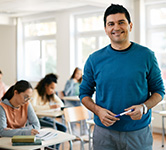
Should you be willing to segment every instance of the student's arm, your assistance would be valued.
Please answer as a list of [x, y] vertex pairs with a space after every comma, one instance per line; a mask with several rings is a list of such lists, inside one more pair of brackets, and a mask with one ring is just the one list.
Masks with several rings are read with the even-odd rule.
[[7, 128], [7, 121], [5, 112], [3, 108], [2, 107], [1, 105], [0, 108], [0, 136], [3, 137], [11, 137], [15, 135], [31, 135], [31, 130], [33, 129], [11, 129]]
[[60, 107], [64, 107], [64, 105], [61, 99], [55, 94], [54, 93], [54, 97], [56, 105], [59, 105]]
[[64, 89], [65, 96], [69, 96], [73, 95], [73, 93], [74, 83], [75, 83], [73, 79], [71, 79], [67, 81]]
[[34, 110], [31, 104], [29, 102], [28, 109], [28, 119], [29, 125], [23, 128], [24, 129], [35, 129], [39, 130], [40, 128], [40, 124], [35, 112], [34, 111]]

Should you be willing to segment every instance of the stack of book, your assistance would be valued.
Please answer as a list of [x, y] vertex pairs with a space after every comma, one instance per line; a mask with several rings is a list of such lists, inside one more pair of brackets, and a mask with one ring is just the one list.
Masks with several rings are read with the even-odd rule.
[[22, 136], [23, 135], [19, 135], [17, 136], [13, 136], [12, 139], [12, 146], [16, 146], [31, 145], [42, 145], [42, 143], [41, 139], [36, 139], [36, 137], [32, 135], [28, 135]]

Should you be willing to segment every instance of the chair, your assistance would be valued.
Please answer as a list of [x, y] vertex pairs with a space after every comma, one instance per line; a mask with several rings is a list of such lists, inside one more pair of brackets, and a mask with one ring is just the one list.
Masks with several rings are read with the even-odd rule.
[[157, 111], [153, 111], [153, 113], [159, 114], [162, 118], [162, 147], [164, 147], [164, 143], [165, 133], [165, 129], [164, 120], [166, 117], [166, 100], [161, 101], [158, 105], [161, 105], [162, 109], [162, 110]]
[[61, 100], [62, 98], [63, 100], [64, 95], [63, 91], [58, 91], [57, 94]]
[[92, 127], [94, 127], [95, 123], [93, 119], [88, 120], [86, 121], [89, 126], [89, 150], [92, 150], [93, 149], [92, 145], [93, 141], [92, 143], [93, 138], [93, 134], [92, 136], [93, 132]]
[[78, 106], [76, 107], [72, 107], [64, 108], [64, 113], [65, 121], [67, 122], [68, 126], [69, 133], [74, 135], [78, 138], [76, 138], [77, 142], [78, 140], [82, 143], [81, 144], [80, 146], [81, 150], [84, 150], [84, 144], [90, 141], [87, 139], [85, 139], [85, 136], [81, 136], [77, 135], [73, 132], [71, 127], [71, 123], [81, 121], [87, 121], [85, 120], [89, 118], [89, 115], [87, 109], [83, 106]]

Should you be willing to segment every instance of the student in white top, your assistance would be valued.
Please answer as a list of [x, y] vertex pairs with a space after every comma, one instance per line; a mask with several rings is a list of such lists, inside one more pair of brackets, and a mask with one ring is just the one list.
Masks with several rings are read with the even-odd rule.
[[[55, 90], [57, 83], [57, 75], [50, 73], [52, 74], [48, 74], [42, 79], [41, 79], [35, 88], [32, 96], [33, 100], [31, 102], [33, 107], [35, 111], [42, 110], [46, 110], [58, 108], [63, 107], [64, 105], [60, 98], [55, 94]], [[46, 117], [42, 117], [44, 118], [39, 118], [39, 119], [41, 126], [48, 127], [54, 127], [54, 122], [55, 124], [56, 129], [61, 131], [66, 132], [67, 129], [65, 125], [61, 124], [61, 123], [56, 121], [56, 122], [51, 119], [53, 118]], [[60, 144], [56, 145], [56, 148], [59, 149], [59, 145]]]

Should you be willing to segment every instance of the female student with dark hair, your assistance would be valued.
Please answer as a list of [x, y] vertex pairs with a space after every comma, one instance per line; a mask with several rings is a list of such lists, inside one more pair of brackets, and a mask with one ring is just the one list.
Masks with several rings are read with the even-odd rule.
[[[16, 84], [10, 87], [3, 97], [2, 96], [2, 101], [0, 104], [0, 136], [5, 137], [10, 137], [16, 135], [35, 135], [39, 133], [38, 130], [40, 129], [40, 125], [37, 117], [31, 105], [28, 101], [31, 99], [32, 93], [32, 87], [29, 82], [25, 81], [26, 80], [23, 80], [16, 82]], [[27, 123], [28, 121], [28, 125]]]
[[[50, 73], [52, 74], [48, 74], [42, 79], [41, 79], [35, 88], [33, 92], [33, 97], [32, 95], [33, 100], [31, 101], [33, 106], [35, 110], [35, 111], [42, 110], [46, 110], [58, 108], [63, 107], [64, 105], [60, 98], [55, 94], [55, 90], [57, 83], [57, 75]], [[41, 126], [47, 127], [56, 127], [56, 129], [61, 131], [66, 132], [67, 129], [66, 126], [56, 121], [56, 122], [51, 119], [52, 118], [46, 117], [42, 117], [44, 118], [39, 118], [39, 119]], [[59, 143], [56, 147], [58, 149], [59, 147]], [[54, 123], [56, 123], [55, 126], [54, 125]]]
[[[82, 78], [82, 70], [80, 68], [76, 67], [74, 70], [74, 71], [70, 78], [66, 83], [65, 86], [64, 91], [63, 91], [65, 96], [79, 96], [79, 85], [81, 84]], [[70, 106], [79, 106], [81, 105], [79, 101], [65, 101], [65, 105]]]

